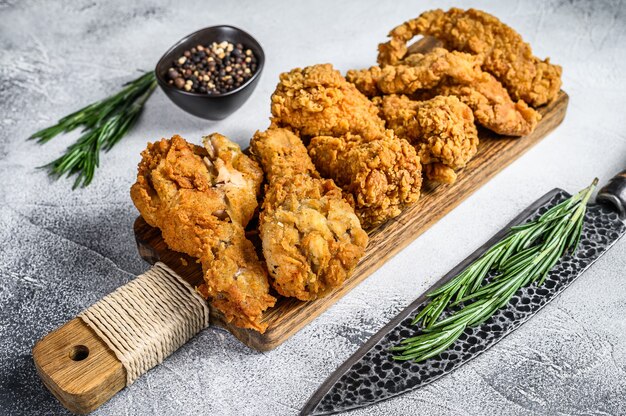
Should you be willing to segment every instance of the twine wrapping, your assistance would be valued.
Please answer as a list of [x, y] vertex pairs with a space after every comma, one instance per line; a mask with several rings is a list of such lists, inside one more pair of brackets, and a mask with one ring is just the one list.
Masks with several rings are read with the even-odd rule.
[[132, 281], [116, 290], [81, 313], [79, 317], [90, 326], [115, 354], [126, 370], [128, 386], [144, 373], [161, 362], [201, 330], [209, 326], [209, 309], [205, 300], [186, 282], [165, 264], [158, 262], [149, 270]]

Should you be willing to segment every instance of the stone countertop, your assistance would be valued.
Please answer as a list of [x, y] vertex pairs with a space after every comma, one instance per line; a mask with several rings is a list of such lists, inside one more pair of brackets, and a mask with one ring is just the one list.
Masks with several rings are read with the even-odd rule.
[[[340, 2], [239, 1], [235, 2], [115, 1], [102, 2], [86, 1], [45, 2], [0, 0], [0, 209], [0, 414], [67, 414], [37, 378], [31, 356], [33, 342], [149, 267], [137, 254], [131, 227], [137, 213], [128, 196], [141, 150], [147, 142], [177, 133], [193, 141], [216, 130], [245, 145], [256, 129], [268, 126], [269, 97], [282, 70], [329, 61], [342, 71], [374, 64], [377, 44], [392, 27], [432, 7], [474, 6], [492, 13], [519, 31], [539, 57], [548, 56], [564, 67], [563, 88], [571, 97], [566, 121], [547, 138], [497, 176], [330, 309], [273, 352], [254, 353], [225, 331], [208, 329], [96, 411], [95, 415], [295, 414], [327, 376], [392, 317], [540, 195], [557, 186], [573, 192], [585, 187], [596, 175], [604, 182], [626, 166], [626, 3], [618, 1], [448, 2]], [[626, 239], [621, 240], [571, 287], [523, 327], [477, 359], [427, 387], [351, 414], [461, 415], [626, 414]], [[206, 122], [183, 113], [157, 90], [137, 126], [118, 146], [103, 156], [92, 186], [72, 192], [70, 180], [51, 181], [38, 167], [58, 156], [78, 135], [63, 136], [42, 147], [25, 140], [28, 135], [76, 109], [111, 93], [141, 70], [151, 69], [166, 48], [183, 36], [199, 28], [222, 23], [236, 25], [253, 34], [264, 46], [268, 61], [256, 92], [238, 112], [222, 122]]]

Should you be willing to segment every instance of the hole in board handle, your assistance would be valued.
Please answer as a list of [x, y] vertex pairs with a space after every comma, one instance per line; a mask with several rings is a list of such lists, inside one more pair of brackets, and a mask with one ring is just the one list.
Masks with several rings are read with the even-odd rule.
[[74, 361], [81, 361], [85, 359], [89, 356], [89, 348], [83, 345], [75, 345], [77, 346], [73, 346], [69, 354], [69, 358], [73, 360]]

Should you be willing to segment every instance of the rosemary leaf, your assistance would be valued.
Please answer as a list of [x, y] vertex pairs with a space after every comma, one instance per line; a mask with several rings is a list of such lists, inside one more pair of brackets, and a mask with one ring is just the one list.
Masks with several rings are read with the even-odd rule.
[[70, 132], [82, 126], [83, 131], [78, 140], [67, 148], [65, 154], [42, 167], [48, 170], [51, 176], [58, 178], [64, 175], [70, 176], [77, 175], [73, 188], [84, 187], [90, 184], [99, 165], [99, 158], [101, 150], [108, 151], [123, 138], [137, 120], [145, 103], [156, 87], [156, 80], [154, 72], [148, 72], [140, 77], [125, 84], [123, 89], [110, 97], [89, 105], [59, 120], [57, 124], [41, 130], [30, 136], [28, 140], [35, 140], [41, 144], [45, 143], [60, 134]]
[[[535, 283], [541, 285], [553, 267], [566, 252], [576, 250], [580, 240], [587, 203], [597, 183], [597, 178], [591, 185], [565, 201], [552, 208], [535, 220], [511, 228], [508, 235], [493, 246], [446, 284], [429, 294], [430, 301], [415, 317], [413, 324], [422, 323], [421, 332], [417, 335], [403, 340], [391, 350], [398, 353], [393, 359], [422, 361], [440, 354], [456, 341], [466, 328], [476, 326], [487, 320], [499, 309], [505, 306], [520, 288]], [[487, 275], [493, 271], [497, 272], [491, 281], [487, 282]], [[447, 309], [446, 318], [440, 319]]]

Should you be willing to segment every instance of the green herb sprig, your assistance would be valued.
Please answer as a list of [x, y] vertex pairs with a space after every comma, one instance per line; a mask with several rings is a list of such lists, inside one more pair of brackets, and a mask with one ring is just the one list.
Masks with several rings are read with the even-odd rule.
[[36, 140], [41, 144], [45, 143], [60, 134], [69, 132], [79, 127], [83, 127], [83, 133], [76, 142], [68, 147], [64, 155], [44, 166], [54, 178], [58, 178], [64, 175], [70, 176], [77, 175], [73, 188], [84, 187], [90, 184], [99, 165], [99, 156], [101, 150], [109, 151], [123, 137], [134, 124], [140, 115], [145, 103], [154, 90], [157, 84], [155, 74], [151, 71], [128, 83], [118, 93], [100, 101], [91, 104], [59, 120], [57, 124], [39, 131], [30, 136], [29, 140]]
[[[405, 339], [391, 350], [398, 353], [393, 359], [421, 361], [438, 355], [452, 345], [468, 327], [474, 327], [489, 319], [496, 311], [506, 305], [518, 290], [537, 281], [539, 285], [543, 283], [548, 273], [568, 250], [574, 252], [580, 240], [587, 203], [597, 183], [597, 178], [591, 185], [565, 201], [552, 208], [535, 220], [521, 225], [512, 227], [508, 235], [489, 249], [448, 283], [427, 295], [432, 299], [413, 320], [413, 324], [422, 323], [422, 333], [414, 337]], [[489, 271], [497, 271], [496, 275], [488, 284], [486, 281]], [[440, 319], [444, 311], [453, 309], [446, 318]]]

